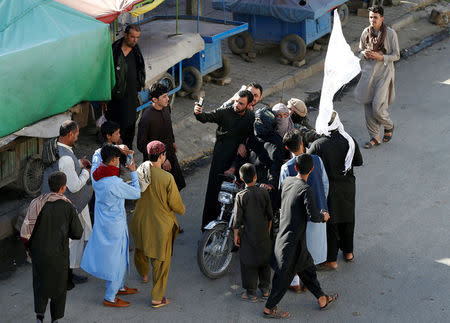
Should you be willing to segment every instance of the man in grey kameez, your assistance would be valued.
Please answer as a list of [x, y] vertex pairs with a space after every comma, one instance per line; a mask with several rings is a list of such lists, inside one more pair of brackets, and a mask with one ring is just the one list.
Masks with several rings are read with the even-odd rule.
[[398, 40], [396, 32], [392, 29], [384, 25], [383, 8], [379, 6], [369, 7], [369, 16], [370, 26], [364, 29], [361, 36], [359, 48], [361, 61], [361, 77], [355, 91], [355, 96], [357, 100], [365, 106], [366, 125], [371, 139], [364, 147], [369, 149], [380, 144], [380, 127], [384, 126], [384, 134], [383, 141], [386, 142], [390, 141], [395, 126], [389, 116], [388, 107], [393, 101], [395, 97], [394, 83], [395, 77], [394, 61], [397, 61], [400, 57]]

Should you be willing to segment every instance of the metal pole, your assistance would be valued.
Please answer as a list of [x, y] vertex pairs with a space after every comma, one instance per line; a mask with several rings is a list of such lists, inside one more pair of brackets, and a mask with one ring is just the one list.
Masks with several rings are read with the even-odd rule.
[[222, 0], [223, 10], [224, 17], [224, 21], [225, 25], [227, 23], [226, 18], [225, 2], [225, 1], [226, 0]]
[[200, 0], [197, 0], [197, 33], [199, 33], [199, 19], [200, 15], [199, 4]]
[[178, 0], [176, 0], [176, 35], [178, 35], [178, 19], [179, 11]]

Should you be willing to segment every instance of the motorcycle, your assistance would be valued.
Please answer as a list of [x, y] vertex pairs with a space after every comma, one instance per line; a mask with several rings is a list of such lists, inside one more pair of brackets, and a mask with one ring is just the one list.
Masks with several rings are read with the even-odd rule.
[[236, 176], [232, 175], [218, 175], [224, 177], [218, 197], [218, 200], [221, 205], [220, 213], [217, 219], [207, 224], [204, 228], [205, 230], [198, 245], [197, 256], [197, 261], [200, 269], [204, 275], [212, 279], [216, 279], [224, 275], [227, 271], [231, 263], [232, 257], [232, 250], [234, 246], [234, 237], [232, 225], [234, 216], [234, 201], [236, 194], [244, 188], [244, 185], [237, 180]]

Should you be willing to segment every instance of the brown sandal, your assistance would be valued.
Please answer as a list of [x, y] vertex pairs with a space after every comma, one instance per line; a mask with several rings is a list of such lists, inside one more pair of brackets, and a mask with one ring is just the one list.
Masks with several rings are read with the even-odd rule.
[[320, 310], [322, 310], [326, 309], [328, 305], [333, 303], [337, 300], [338, 296], [338, 294], [336, 293], [332, 295], [325, 295], [326, 297], [326, 304], [324, 306], [320, 307]]
[[163, 297], [160, 303], [156, 303], [156, 304], [152, 302], [152, 308], [159, 308], [167, 305], [171, 303], [170, 302], [168, 298], [164, 297]]
[[291, 313], [287, 312], [279, 311], [275, 306], [274, 308], [270, 310], [270, 313], [263, 312], [264, 314], [263, 318], [274, 319], [284, 319], [289, 317]]
[[380, 145], [380, 141], [379, 143], [375, 138], [371, 138], [369, 141], [369, 142], [366, 143], [364, 147], [366, 149], [370, 149], [376, 146], [379, 146]]
[[[384, 131], [383, 142], [385, 143], [389, 142], [392, 138], [394, 130], [394, 126], [393, 128], [388, 130], [384, 129]], [[386, 135], [386, 134], [390, 134], [391, 135]]]
[[250, 302], [254, 303], [252, 302], [257, 302], [258, 300], [258, 298], [256, 296], [252, 295], [248, 295], [247, 292], [244, 291], [241, 295], [241, 300]]

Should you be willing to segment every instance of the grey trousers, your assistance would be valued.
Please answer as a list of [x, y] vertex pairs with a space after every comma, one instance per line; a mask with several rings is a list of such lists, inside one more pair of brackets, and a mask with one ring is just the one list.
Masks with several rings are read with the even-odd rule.
[[370, 138], [379, 138], [381, 126], [383, 126], [385, 130], [389, 130], [393, 128], [394, 124], [390, 118], [388, 111], [388, 97], [386, 96], [385, 100], [381, 101], [377, 100], [369, 104], [365, 104], [365, 111], [366, 125]]

